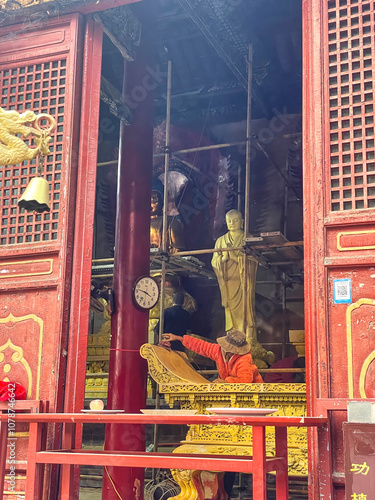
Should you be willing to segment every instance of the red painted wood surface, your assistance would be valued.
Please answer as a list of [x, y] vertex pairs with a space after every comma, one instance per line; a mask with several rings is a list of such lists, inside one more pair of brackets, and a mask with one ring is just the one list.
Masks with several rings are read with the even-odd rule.
[[[0, 363], [0, 378], [18, 381], [27, 388], [28, 398], [48, 400], [52, 410], [61, 410], [63, 406], [63, 389], [62, 378], [65, 374], [70, 292], [76, 182], [79, 109], [77, 98], [81, 83], [82, 20], [78, 14], [49, 20], [45, 25], [17, 25], [0, 29], [0, 86], [1, 106], [7, 110], [45, 112], [55, 117], [57, 124], [50, 147], [50, 154], [46, 157], [44, 174], [50, 184], [51, 212], [44, 214], [25, 213], [17, 208], [17, 200], [31, 177], [35, 176], [35, 164], [31, 162], [13, 166], [0, 166], [1, 177], [0, 260], [0, 352], [4, 355]], [[18, 475], [25, 475], [26, 463], [26, 438], [18, 438], [17, 443]], [[49, 443], [57, 442], [59, 435], [51, 430]], [[17, 487], [24, 489], [21, 481]], [[50, 487], [53, 491], [55, 480]]]
[[[123, 409], [127, 412], [137, 412], [146, 405], [147, 363], [140, 357], [139, 350], [148, 337], [148, 312], [135, 307], [133, 300], [133, 287], [138, 277], [149, 274], [149, 236], [151, 185], [152, 180], [153, 94], [148, 89], [143, 100], [137, 103], [137, 107], [132, 110], [133, 120], [130, 126], [122, 124], [120, 134], [120, 149], [114, 266], [114, 283], [115, 311], [112, 317], [111, 328], [111, 342], [108, 399], [107, 408]], [[145, 437], [141, 425], [125, 429], [118, 425], [107, 426], [105, 441], [105, 450], [122, 449], [143, 451], [145, 446]], [[108, 471], [119, 493], [123, 498], [140, 500], [143, 496], [143, 481], [144, 471], [140, 469], [109, 468]], [[142, 88], [147, 74], [146, 67], [151, 63], [146, 40], [144, 36], [135, 63], [125, 63], [124, 82], [124, 96], [134, 88]], [[103, 498], [110, 500], [117, 500], [118, 496], [107, 474], [103, 476]], [[147, 34], [147, 28], [143, 25], [143, 32]]]
[[[85, 387], [87, 343], [87, 334], [89, 330], [89, 317], [94, 219], [96, 187], [97, 156], [99, 124], [100, 90], [103, 29], [101, 24], [88, 17], [85, 22], [82, 87], [80, 96], [81, 102], [81, 117], [79, 147], [76, 203], [75, 208], [75, 224], [70, 305], [70, 329], [67, 350], [67, 366], [65, 378], [65, 393], [64, 410], [68, 412], [78, 411], [83, 408]], [[79, 496], [79, 467], [75, 469], [74, 485], [71, 500]], [[79, 427], [76, 439], [81, 442], [83, 429]]]
[[[287, 427], [313, 427], [326, 426], [328, 421], [328, 417], [270, 417], [238, 416], [198, 415], [157, 415], [135, 414], [123, 413], [111, 414], [105, 412], [101, 413], [53, 413], [27, 414], [18, 414], [14, 417], [16, 422], [67, 423], [81, 424], [86, 423], [126, 424], [128, 425], [139, 424], [143, 425], [147, 424], [186, 425], [184, 424], [199, 425], [247, 425]], [[0, 421], [7, 420], [7, 415], [0, 415]]]
[[[96, 0], [92, 0], [92, 1], [79, 4], [75, 2], [64, 5], [55, 3], [54, 1], [53, 8], [54, 15], [58, 15], [60, 16], [73, 13], [87, 14], [92, 14], [96, 12], [100, 12], [105, 10], [132, 4], [140, 2], [142, 0], [102, 0], [99, 2]], [[14, 25], [18, 23], [22, 24], [26, 30], [29, 24], [29, 23], [34, 24], [46, 22], [50, 22], [50, 14], [43, 9], [43, 4], [37, 6], [35, 5], [33, 10], [28, 12], [28, 13], [25, 17], [24, 9], [15, 9], [3, 13], [2, 22], [2, 26]]]
[[82, 89], [82, 109], [80, 131], [76, 204], [73, 261], [71, 287], [71, 301], [70, 322], [73, 326], [69, 334], [67, 371], [65, 383], [66, 387], [66, 393], [70, 396], [65, 398], [64, 408], [66, 412], [78, 411], [83, 408], [85, 384], [76, 382], [85, 378], [86, 372], [87, 335], [89, 327], [89, 314], [91, 283], [92, 247], [94, 219], [97, 160], [99, 116], [101, 67], [103, 26], [89, 17], [86, 21], [85, 32]]
[[[375, 158], [373, 112], [374, 99], [372, 72], [375, 66], [372, 50], [374, 43], [374, 5], [367, 0], [352, 1], [342, 0], [323, 1], [304, 1], [304, 159], [305, 259], [306, 281], [306, 335], [307, 349], [308, 411], [312, 416], [320, 413], [323, 401], [332, 423], [332, 437], [331, 441], [334, 488], [334, 499], [344, 499], [342, 422], [346, 419], [346, 401], [350, 398], [373, 397], [374, 363], [374, 343], [373, 326], [375, 310], [374, 266], [373, 249], [375, 222], [374, 204]], [[316, 435], [310, 435], [311, 465], [311, 498], [318, 498], [319, 478], [324, 466], [321, 462], [316, 444]], [[334, 303], [333, 284], [335, 279], [351, 279], [352, 303]]]
[[345, 457], [345, 467], [346, 495], [348, 499], [356, 498], [369, 499], [373, 496], [373, 492], [375, 481], [375, 424], [367, 423], [351, 423], [345, 422], [344, 427]]

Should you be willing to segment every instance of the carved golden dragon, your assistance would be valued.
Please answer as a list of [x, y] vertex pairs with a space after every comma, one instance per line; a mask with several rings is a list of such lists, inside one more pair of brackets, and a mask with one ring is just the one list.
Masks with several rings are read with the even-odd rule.
[[[50, 153], [48, 145], [51, 140], [50, 134], [56, 125], [55, 119], [51, 116], [47, 114], [41, 114], [37, 115], [31, 110], [25, 112], [21, 114], [15, 111], [8, 111], [0, 107], [0, 165], [15, 165], [27, 160], [32, 160], [39, 154], [44, 156]], [[24, 141], [32, 136], [35, 144], [31, 146]], [[48, 121], [48, 126], [42, 125], [42, 121]]]

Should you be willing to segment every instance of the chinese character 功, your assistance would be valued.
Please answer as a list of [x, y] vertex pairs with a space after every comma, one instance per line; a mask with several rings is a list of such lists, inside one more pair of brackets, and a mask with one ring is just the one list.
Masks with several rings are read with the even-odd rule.
[[353, 493], [351, 496], [351, 500], [367, 500], [367, 494], [360, 493], [360, 494]]
[[363, 464], [351, 464], [351, 467], [350, 472], [355, 472], [353, 473], [358, 474], [367, 475], [370, 469], [370, 468], [365, 461]]

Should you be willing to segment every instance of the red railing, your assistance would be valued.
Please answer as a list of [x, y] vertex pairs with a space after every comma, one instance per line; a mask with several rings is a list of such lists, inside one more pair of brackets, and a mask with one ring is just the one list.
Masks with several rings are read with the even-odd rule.
[[[268, 417], [199, 415], [187, 416], [169, 415], [161, 416], [138, 414], [63, 414], [42, 413], [38, 414], [16, 414], [13, 419], [17, 422], [29, 422], [28, 463], [26, 485], [26, 500], [42, 499], [43, 464], [61, 464], [61, 500], [70, 500], [74, 499], [73, 486], [73, 465], [95, 465], [117, 467], [168, 468], [185, 469], [244, 472], [253, 474], [253, 499], [266, 500], [266, 474], [271, 471], [276, 471], [276, 500], [288, 500], [288, 482], [287, 427], [318, 427], [321, 454], [320, 459], [329, 463], [329, 432], [328, 419], [323, 417]], [[111, 450], [96, 451], [76, 449], [75, 444], [76, 426], [84, 423], [119, 424], [129, 425], [150, 424], [167, 424], [176, 425], [195, 424], [218, 425], [243, 425], [252, 426], [253, 440], [253, 456], [193, 455], [174, 453], [154, 453], [127, 451], [116, 452]], [[63, 424], [63, 448], [58, 450], [46, 450], [42, 437], [45, 433], [47, 424]], [[274, 427], [275, 433], [276, 452], [274, 457], [266, 457], [265, 426]], [[321, 482], [320, 498], [331, 498], [331, 472], [328, 467]], [[7, 414], [0, 414], [0, 419], [2, 435], [8, 418]], [[0, 449], [0, 463], [5, 463], [6, 446]]]

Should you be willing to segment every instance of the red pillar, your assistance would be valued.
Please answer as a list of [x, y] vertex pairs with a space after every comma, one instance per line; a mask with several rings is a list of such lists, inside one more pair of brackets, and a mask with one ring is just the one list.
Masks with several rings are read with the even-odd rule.
[[[119, 162], [114, 274], [115, 311], [112, 317], [112, 333], [109, 374], [108, 409], [122, 409], [129, 413], [139, 413], [139, 409], [144, 408], [146, 403], [147, 363], [140, 356], [138, 348], [148, 340], [148, 313], [135, 308], [132, 298], [132, 291], [135, 280], [141, 276], [149, 274], [149, 242], [150, 206], [152, 175], [153, 99], [150, 82], [150, 76], [146, 69], [150, 63], [147, 45], [143, 40], [138, 50], [135, 62], [125, 63], [124, 86], [124, 94], [133, 114], [133, 120], [130, 126], [122, 125], [120, 135], [120, 158]], [[144, 469], [109, 467], [103, 473], [103, 491], [102, 498], [106, 500], [119, 500], [113, 484], [122, 498], [128, 500], [143, 500]], [[142, 426], [130, 426], [112, 425], [106, 427], [105, 450], [122, 450], [145, 451], [145, 434]]]

